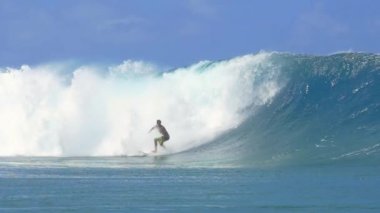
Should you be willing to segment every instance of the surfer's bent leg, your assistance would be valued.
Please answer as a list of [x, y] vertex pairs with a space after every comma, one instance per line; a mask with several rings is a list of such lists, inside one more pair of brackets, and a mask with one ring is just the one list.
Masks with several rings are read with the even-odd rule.
[[164, 136], [163, 135], [160, 139], [160, 144], [163, 148], [167, 148], [164, 146], [164, 142], [168, 141], [170, 139]]
[[158, 143], [161, 147], [165, 148], [164, 144], [165, 140], [166, 142], [167, 140], [168, 139], [163, 136], [159, 137], [154, 139], [155, 146], [155, 148], [154, 152], [158, 151], [157, 150], [157, 145]]
[[157, 152], [157, 143], [159, 139], [160, 138], [155, 138], [154, 141], [155, 147], [154, 152]]
[[166, 140], [163, 138], [162, 138], [160, 143], [161, 147], [165, 148], [164, 143]]

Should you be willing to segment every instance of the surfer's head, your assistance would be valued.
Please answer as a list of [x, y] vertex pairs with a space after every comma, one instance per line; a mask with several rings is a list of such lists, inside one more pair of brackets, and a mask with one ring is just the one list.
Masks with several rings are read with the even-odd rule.
[[157, 125], [161, 125], [161, 120], [157, 120]]

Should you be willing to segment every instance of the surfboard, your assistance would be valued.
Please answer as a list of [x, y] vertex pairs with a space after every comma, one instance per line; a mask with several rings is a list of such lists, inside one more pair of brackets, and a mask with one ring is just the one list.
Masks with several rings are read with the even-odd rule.
[[141, 153], [142, 153], [146, 156], [158, 155], [157, 154], [157, 152], [149, 151], [141, 151]]
[[145, 157], [149, 154], [140, 151], [140, 152], [133, 154], [124, 155], [123, 157]]
[[141, 157], [154, 156], [162, 154], [163, 153], [157, 152], [153, 152], [153, 150], [140, 150], [135, 153], [126, 155], [126, 157]]

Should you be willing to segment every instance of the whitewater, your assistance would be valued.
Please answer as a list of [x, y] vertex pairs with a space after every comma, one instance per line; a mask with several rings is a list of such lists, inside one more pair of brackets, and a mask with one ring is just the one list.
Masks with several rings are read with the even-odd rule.
[[180, 152], [207, 142], [224, 132], [237, 127], [259, 107], [269, 102], [281, 87], [278, 81], [279, 70], [269, 63], [265, 63], [272, 54], [264, 53], [257, 55], [248, 55], [220, 62], [202, 61], [188, 67], [175, 69], [170, 71], [162, 70], [150, 63], [128, 60], [119, 65], [102, 68], [94, 66], [79, 66], [70, 71], [64, 65], [45, 65], [33, 67], [25, 65], [20, 68], [2, 68], [0, 76], [0, 126], [1, 156], [103, 156], [134, 155], [140, 151], [152, 149], [152, 136], [146, 133], [154, 124], [160, 118], [171, 133], [170, 152]]

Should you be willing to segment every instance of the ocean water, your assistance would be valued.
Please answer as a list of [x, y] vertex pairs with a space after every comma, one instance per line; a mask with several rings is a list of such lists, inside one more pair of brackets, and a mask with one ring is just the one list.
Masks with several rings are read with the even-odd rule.
[[[313, 56], [271, 52], [264, 52], [220, 61], [202, 61], [187, 67], [168, 69], [143, 61], [126, 61], [119, 65], [87, 65], [60, 63], [32, 66], [24, 65], [19, 68], [0, 68], [0, 212], [323, 212], [380, 212], [380, 206], [380, 68], [380, 56], [376, 54], [358, 53], [344, 53], [325, 56]], [[148, 156], [143, 153], [153, 149], [153, 139], [157, 133], [146, 133], [154, 124], [160, 118], [172, 137], [166, 144], [166, 151], [160, 148], [158, 154]]]
[[329, 165], [317, 166], [303, 166], [276, 168], [195, 168], [173, 167], [154, 159], [137, 160], [138, 164], [150, 160], [149, 166], [143, 168], [136, 165], [136, 158], [131, 162], [124, 158], [112, 158], [84, 157], [80, 158], [6, 158], [2, 160], [0, 179], [0, 212], [7, 212], [233, 212], [378, 212], [380, 208], [379, 198], [380, 166], [359, 166], [345, 165], [337, 167]]

